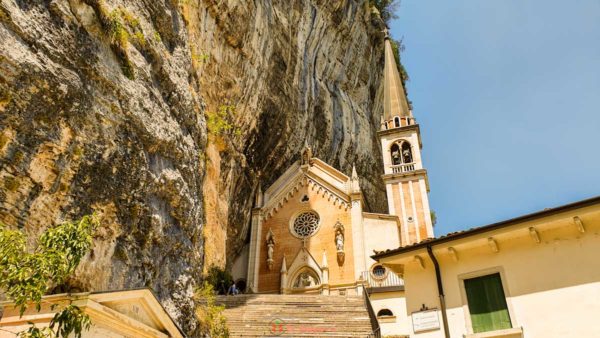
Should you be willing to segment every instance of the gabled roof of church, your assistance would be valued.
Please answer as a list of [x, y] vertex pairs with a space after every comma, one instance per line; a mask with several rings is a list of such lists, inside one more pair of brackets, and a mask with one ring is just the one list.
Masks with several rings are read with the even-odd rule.
[[358, 186], [357, 178], [351, 178], [323, 161], [309, 155], [307, 159], [300, 160], [291, 165], [264, 193], [263, 204], [261, 207], [265, 212], [268, 218], [285, 204], [291, 196], [303, 186], [311, 186], [319, 192], [328, 197], [334, 205], [345, 208], [346, 209], [350, 207], [350, 195], [354, 193], [360, 193]]
[[384, 88], [384, 120], [391, 120], [394, 116], [410, 117], [410, 111], [405, 93], [396, 62], [390, 39], [386, 32], [385, 45], [385, 49]]

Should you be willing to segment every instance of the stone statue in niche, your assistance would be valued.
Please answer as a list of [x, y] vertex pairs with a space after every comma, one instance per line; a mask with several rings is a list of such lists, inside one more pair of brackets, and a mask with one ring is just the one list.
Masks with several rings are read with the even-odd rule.
[[270, 228], [266, 238], [267, 252], [267, 266], [269, 270], [272, 270], [274, 261], [273, 256], [274, 258], [274, 247], [275, 245], [274, 236], [271, 229]]
[[345, 232], [343, 224], [338, 221], [337, 221], [335, 225], [334, 224], [335, 234], [335, 238], [334, 240], [336, 248], [337, 254], [337, 259], [339, 266], [343, 265], [345, 258], [344, 243], [345, 245]]
[[301, 158], [301, 164], [304, 165], [310, 165], [310, 163], [312, 156], [312, 150], [308, 145], [308, 143], [305, 143]]
[[307, 272], [302, 272], [297, 278], [294, 284], [295, 289], [296, 288], [304, 288], [316, 286], [316, 282], [314, 277], [312, 276]]
[[335, 240], [336, 244], [336, 248], [338, 252], [343, 252], [344, 250], [344, 236], [342, 232], [338, 229], [336, 232], [336, 238]]

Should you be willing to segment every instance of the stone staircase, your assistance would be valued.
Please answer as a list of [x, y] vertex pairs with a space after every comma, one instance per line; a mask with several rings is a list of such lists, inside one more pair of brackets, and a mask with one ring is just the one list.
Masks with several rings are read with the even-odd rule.
[[217, 297], [217, 302], [226, 306], [224, 313], [232, 337], [369, 337], [372, 332], [369, 315], [362, 296], [336, 296], [304, 295], [251, 295], [221, 296]]

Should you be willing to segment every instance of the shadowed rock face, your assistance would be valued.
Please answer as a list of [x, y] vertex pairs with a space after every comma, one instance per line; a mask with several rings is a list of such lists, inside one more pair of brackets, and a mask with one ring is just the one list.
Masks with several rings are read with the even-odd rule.
[[[83, 290], [104, 290], [148, 286], [155, 290], [163, 305], [191, 336], [199, 334], [193, 316], [192, 289], [199, 282], [204, 264], [205, 238], [207, 251], [206, 265], [230, 263], [248, 236], [242, 230], [248, 223], [254, 195], [259, 184], [265, 188], [296, 160], [306, 140], [313, 148], [315, 155], [348, 174], [355, 163], [368, 206], [374, 211], [385, 211], [380, 149], [375, 134], [382, 108], [380, 83], [383, 64], [381, 22], [371, 15], [365, 1], [196, 1], [1, 0], [0, 11], [0, 221], [21, 228], [33, 237], [52, 224], [96, 211], [103, 219], [91, 253], [68, 284]], [[235, 127], [235, 131], [208, 138], [204, 114], [228, 103], [237, 107], [227, 118]]]
[[[375, 134], [378, 129], [382, 110], [383, 38], [381, 20], [371, 15], [366, 1], [275, 1], [269, 2], [207, 1], [186, 8], [184, 12], [194, 52], [208, 54], [208, 60], [197, 67], [203, 99], [209, 112], [228, 101], [237, 107], [232, 120], [242, 133], [230, 136], [226, 151], [212, 152], [212, 141], [208, 147], [208, 175], [213, 177], [205, 183], [205, 199], [212, 208], [207, 208], [207, 227], [212, 234], [227, 229], [226, 242], [211, 242], [206, 245], [207, 262], [230, 262], [248, 235], [243, 229], [248, 225], [253, 196], [260, 184], [264, 190], [298, 158], [306, 141], [313, 149], [315, 155], [349, 175], [355, 163], [368, 207], [373, 211], [386, 211], [385, 192], [380, 176], [383, 171], [380, 146]], [[219, 255], [223, 246], [227, 247], [227, 257]]]

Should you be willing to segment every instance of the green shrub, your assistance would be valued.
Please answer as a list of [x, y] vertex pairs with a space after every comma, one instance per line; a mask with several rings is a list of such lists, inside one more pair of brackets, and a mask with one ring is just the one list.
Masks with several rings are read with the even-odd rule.
[[144, 47], [146, 46], [146, 39], [142, 31], [136, 31], [134, 35], [135, 40], [139, 46], [143, 48]]
[[77, 157], [81, 157], [82, 156], [84, 152], [83, 148], [79, 146], [75, 146], [72, 152], [73, 156]]
[[235, 114], [236, 107], [232, 105], [221, 105], [216, 112], [206, 112], [207, 122], [207, 127], [209, 134], [219, 136], [223, 135], [223, 134], [232, 132], [237, 135], [240, 135], [240, 130], [231, 123], [229, 121]]
[[197, 289], [194, 297], [199, 305], [196, 310], [196, 316], [200, 323], [201, 330], [205, 333], [208, 333], [210, 337], [216, 337], [225, 338], [229, 337], [229, 331], [226, 324], [226, 319], [223, 314], [225, 307], [221, 305], [217, 305], [215, 299], [215, 291], [212, 285], [207, 281], [205, 281], [201, 288]]
[[122, 21], [121, 12], [119, 9], [115, 9], [110, 13], [109, 18], [109, 26], [110, 32], [109, 32], [112, 43], [117, 45], [124, 49], [126, 49], [128, 45], [129, 34], [124, 25]]
[[120, 7], [119, 9], [120, 13], [120, 15], [128, 26], [132, 28], [134, 30], [141, 30], [141, 26], [139, 20], [132, 14], [124, 8]]
[[157, 31], [155, 31], [154, 36], [154, 40], [158, 43], [162, 42], [162, 39], [160, 33]]
[[194, 61], [201, 62], [206, 62], [210, 59], [210, 55], [207, 53], [196, 53], [192, 52], [192, 58]]
[[134, 67], [129, 57], [127, 50], [129, 45], [130, 33], [127, 29], [128, 25], [133, 32], [135, 41], [141, 46], [146, 43], [143, 34], [139, 35], [137, 31], [141, 31], [140, 21], [122, 7], [117, 8], [109, 12], [107, 7], [103, 0], [99, 0], [96, 7], [99, 16], [111, 44], [111, 48], [116, 55], [120, 63], [121, 69], [124, 75], [128, 78], [133, 80], [135, 77]]

